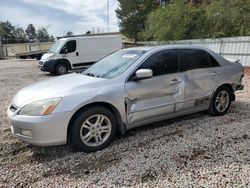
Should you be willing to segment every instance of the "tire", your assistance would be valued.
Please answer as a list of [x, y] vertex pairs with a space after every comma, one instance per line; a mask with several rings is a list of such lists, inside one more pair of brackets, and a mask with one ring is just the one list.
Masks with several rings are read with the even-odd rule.
[[21, 56], [18, 58], [23, 59], [27, 59], [27, 56]]
[[[209, 114], [213, 115], [214, 116], [221, 116], [227, 113], [230, 108], [231, 103], [232, 99], [231, 97], [231, 93], [230, 89], [226, 86], [222, 86], [218, 88], [214, 94], [210, 103], [209, 110], [208, 109]], [[220, 97], [223, 96], [223, 99]]]
[[68, 71], [68, 66], [67, 65], [63, 63], [60, 63], [56, 65], [55, 72], [57, 75], [62, 75], [67, 73]]
[[35, 56], [36, 60], [40, 60], [42, 56], [43, 55], [37, 55]]
[[[116, 124], [116, 120], [112, 112], [107, 109], [103, 107], [93, 107], [86, 110], [86, 109], [77, 114], [74, 120], [70, 126], [69, 135], [70, 142], [75, 149], [79, 151], [90, 152], [94, 152], [104, 148], [110, 144], [114, 138], [116, 134], [117, 128]], [[100, 123], [97, 124], [98, 119]]]

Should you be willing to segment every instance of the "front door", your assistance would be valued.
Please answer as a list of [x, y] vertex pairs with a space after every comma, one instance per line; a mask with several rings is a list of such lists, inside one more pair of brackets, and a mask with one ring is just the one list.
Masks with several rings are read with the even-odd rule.
[[78, 66], [80, 62], [79, 53], [77, 50], [77, 41], [75, 40], [70, 40], [69, 42], [68, 40], [62, 48], [60, 53], [62, 56], [62, 58], [64, 58], [68, 60], [71, 64], [73, 67], [74, 68]]
[[[185, 85], [184, 80], [184, 74], [179, 72], [178, 59], [177, 53], [173, 50], [165, 50], [156, 53], [149, 57], [135, 72], [140, 69], [151, 69], [153, 72], [153, 77], [147, 79], [134, 81], [129, 78], [125, 85], [126, 95], [125, 101], [126, 103], [127, 118], [128, 124], [138, 123], [138, 122], [156, 119], [182, 110], [183, 103], [184, 97], [184, 89]], [[130, 77], [130, 78], [134, 77], [135, 73]]]

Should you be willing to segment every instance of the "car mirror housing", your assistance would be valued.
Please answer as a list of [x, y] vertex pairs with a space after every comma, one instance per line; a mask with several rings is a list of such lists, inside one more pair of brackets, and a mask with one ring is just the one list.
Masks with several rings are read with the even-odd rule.
[[136, 71], [136, 80], [140, 80], [150, 78], [153, 76], [153, 71], [150, 69], [140, 69]]

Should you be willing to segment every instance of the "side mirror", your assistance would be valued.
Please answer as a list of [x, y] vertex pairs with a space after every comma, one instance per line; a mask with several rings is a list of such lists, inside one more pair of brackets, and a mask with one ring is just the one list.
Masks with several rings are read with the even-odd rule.
[[153, 71], [150, 69], [140, 69], [136, 71], [136, 78], [134, 79], [139, 80], [150, 78], [153, 76]]

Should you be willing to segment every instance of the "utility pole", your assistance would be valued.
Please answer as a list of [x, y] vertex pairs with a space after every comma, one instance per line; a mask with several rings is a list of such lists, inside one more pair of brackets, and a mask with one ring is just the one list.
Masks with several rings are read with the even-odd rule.
[[109, 32], [109, 0], [107, 0], [107, 32]]

